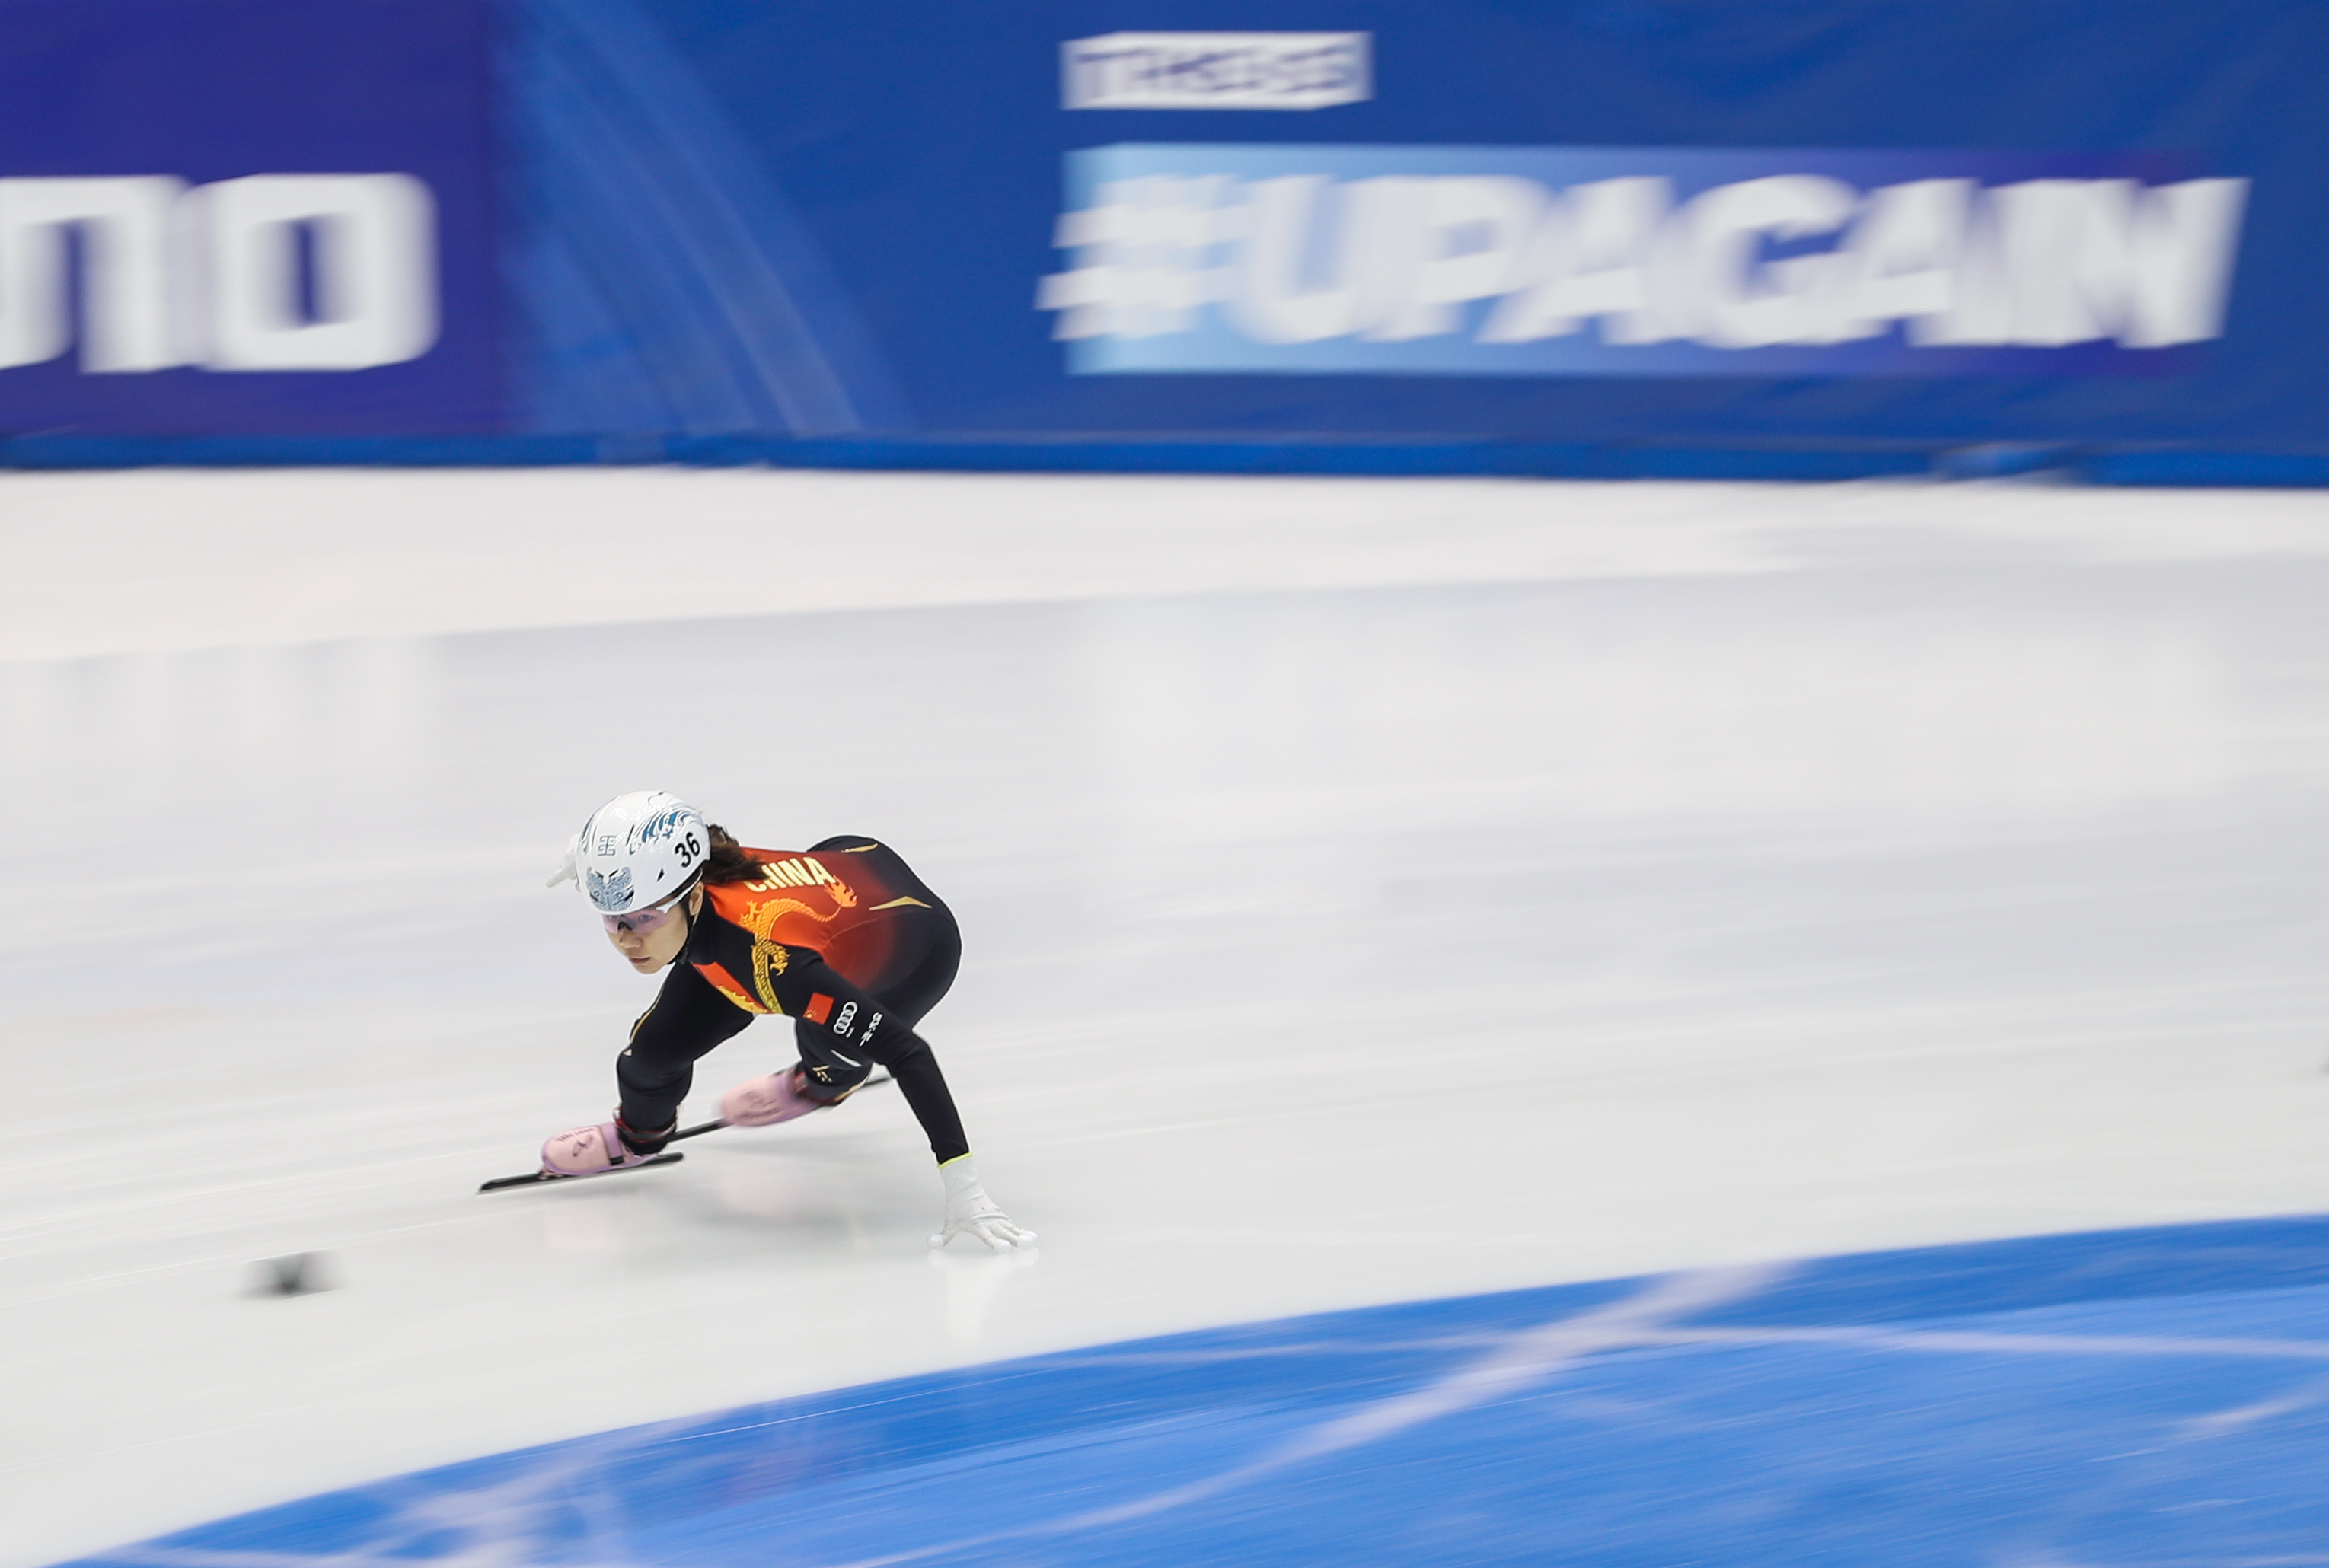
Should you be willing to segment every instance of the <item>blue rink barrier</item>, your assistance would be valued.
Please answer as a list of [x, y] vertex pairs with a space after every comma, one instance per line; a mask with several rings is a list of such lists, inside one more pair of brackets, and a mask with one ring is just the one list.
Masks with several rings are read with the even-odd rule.
[[540, 435], [534, 436], [145, 437], [50, 435], [0, 439], [0, 470], [45, 471], [165, 466], [199, 468], [316, 466], [514, 467], [604, 465], [989, 473], [1063, 473], [1827, 482], [1881, 478], [1992, 479], [2043, 475], [2116, 486], [2329, 487], [2329, 453], [2109, 451], [2035, 443], [1935, 448], [1898, 445], [1710, 447], [1456, 441], [984, 440]]
[[987, 473], [1193, 474], [1274, 475], [1830, 482], [1881, 478], [1991, 479], [2044, 476], [2107, 485], [2309, 488], [2329, 486], [2329, 453], [2098, 449], [2063, 445], [2004, 443], [1936, 447], [1899, 444], [1690, 446], [1370, 439], [1344, 441], [864, 438], [548, 435], [428, 437], [184, 437], [31, 436], [0, 440], [0, 470], [47, 471], [166, 466], [203, 468], [302, 466], [513, 467], [604, 465]]
[[29, 437], [0, 441], [0, 468], [46, 470], [164, 466], [532, 466], [597, 464], [1006, 473], [1238, 474], [1372, 476], [1486, 476], [1600, 479], [1747, 479], [1821, 481], [1948, 474], [1946, 454], [1902, 444], [1741, 446], [1720, 447], [1413, 440], [1279, 441], [1103, 439], [791, 438], [743, 436], [624, 437], [542, 435], [375, 437]]
[[226, 1520], [78, 1563], [73, 1568], [342, 1562], [651, 1563], [683, 1567], [994, 1563], [1121, 1568], [1210, 1563], [1724, 1565], [2109, 1563], [2115, 1568], [2324, 1563], [2329, 1509], [2320, 1469], [2329, 1424], [2329, 1219], [2308, 1216], [2032, 1238], [1419, 1302], [1189, 1334], [948, 1372], [604, 1434], [455, 1465]]

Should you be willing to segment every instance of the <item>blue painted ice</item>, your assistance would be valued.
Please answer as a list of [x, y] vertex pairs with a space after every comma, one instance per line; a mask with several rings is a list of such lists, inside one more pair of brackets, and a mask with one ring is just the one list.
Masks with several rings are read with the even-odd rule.
[[75, 1568], [205, 1568], [368, 1562], [788, 1568], [998, 1563], [1140, 1568], [1200, 1563], [1723, 1564], [2319, 1563], [2329, 1530], [2321, 1459], [2329, 1440], [2329, 1220], [2286, 1220], [2049, 1238], [1427, 1301], [1105, 1347], [722, 1412], [476, 1461], [239, 1518], [80, 1563]]

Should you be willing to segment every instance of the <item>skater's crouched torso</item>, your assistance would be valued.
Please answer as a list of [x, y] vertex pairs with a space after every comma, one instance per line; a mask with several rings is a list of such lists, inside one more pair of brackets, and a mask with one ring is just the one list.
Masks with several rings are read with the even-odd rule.
[[785, 981], [799, 949], [816, 953], [839, 975], [870, 990], [879, 990], [918, 941], [923, 921], [944, 907], [895, 853], [873, 840], [848, 837], [826, 840], [806, 852], [746, 849], [761, 871], [756, 878], [708, 885], [706, 904], [682, 959], [736, 1006], [755, 1014], [796, 1012], [799, 1002]]
[[617, 1062], [624, 1124], [643, 1130], [670, 1125], [692, 1082], [692, 1063], [762, 1015], [791, 1018], [805, 1094], [830, 1103], [864, 1082], [873, 1063], [887, 1066], [927, 1132], [941, 1164], [967, 1151], [958, 1116], [939, 1068], [915, 1027], [952, 985], [962, 945], [952, 914], [893, 851], [869, 838], [844, 836], [801, 851], [743, 850], [759, 875], [710, 883], [683, 952]]

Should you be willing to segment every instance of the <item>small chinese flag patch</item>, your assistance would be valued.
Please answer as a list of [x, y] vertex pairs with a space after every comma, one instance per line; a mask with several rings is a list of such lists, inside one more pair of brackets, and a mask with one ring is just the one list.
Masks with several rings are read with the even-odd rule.
[[808, 1021], [821, 1025], [827, 1021], [834, 1005], [834, 998], [822, 993], [813, 993], [803, 1015]]

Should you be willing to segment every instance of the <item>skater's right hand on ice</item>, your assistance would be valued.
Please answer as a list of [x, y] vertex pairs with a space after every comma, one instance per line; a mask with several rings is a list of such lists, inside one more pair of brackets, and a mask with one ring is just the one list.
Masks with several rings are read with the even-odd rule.
[[946, 1191], [946, 1208], [942, 1232], [929, 1238], [932, 1248], [945, 1247], [959, 1235], [970, 1235], [998, 1253], [1035, 1246], [1036, 1235], [1013, 1222], [986, 1194], [976, 1173], [971, 1156], [963, 1155], [939, 1167]]

